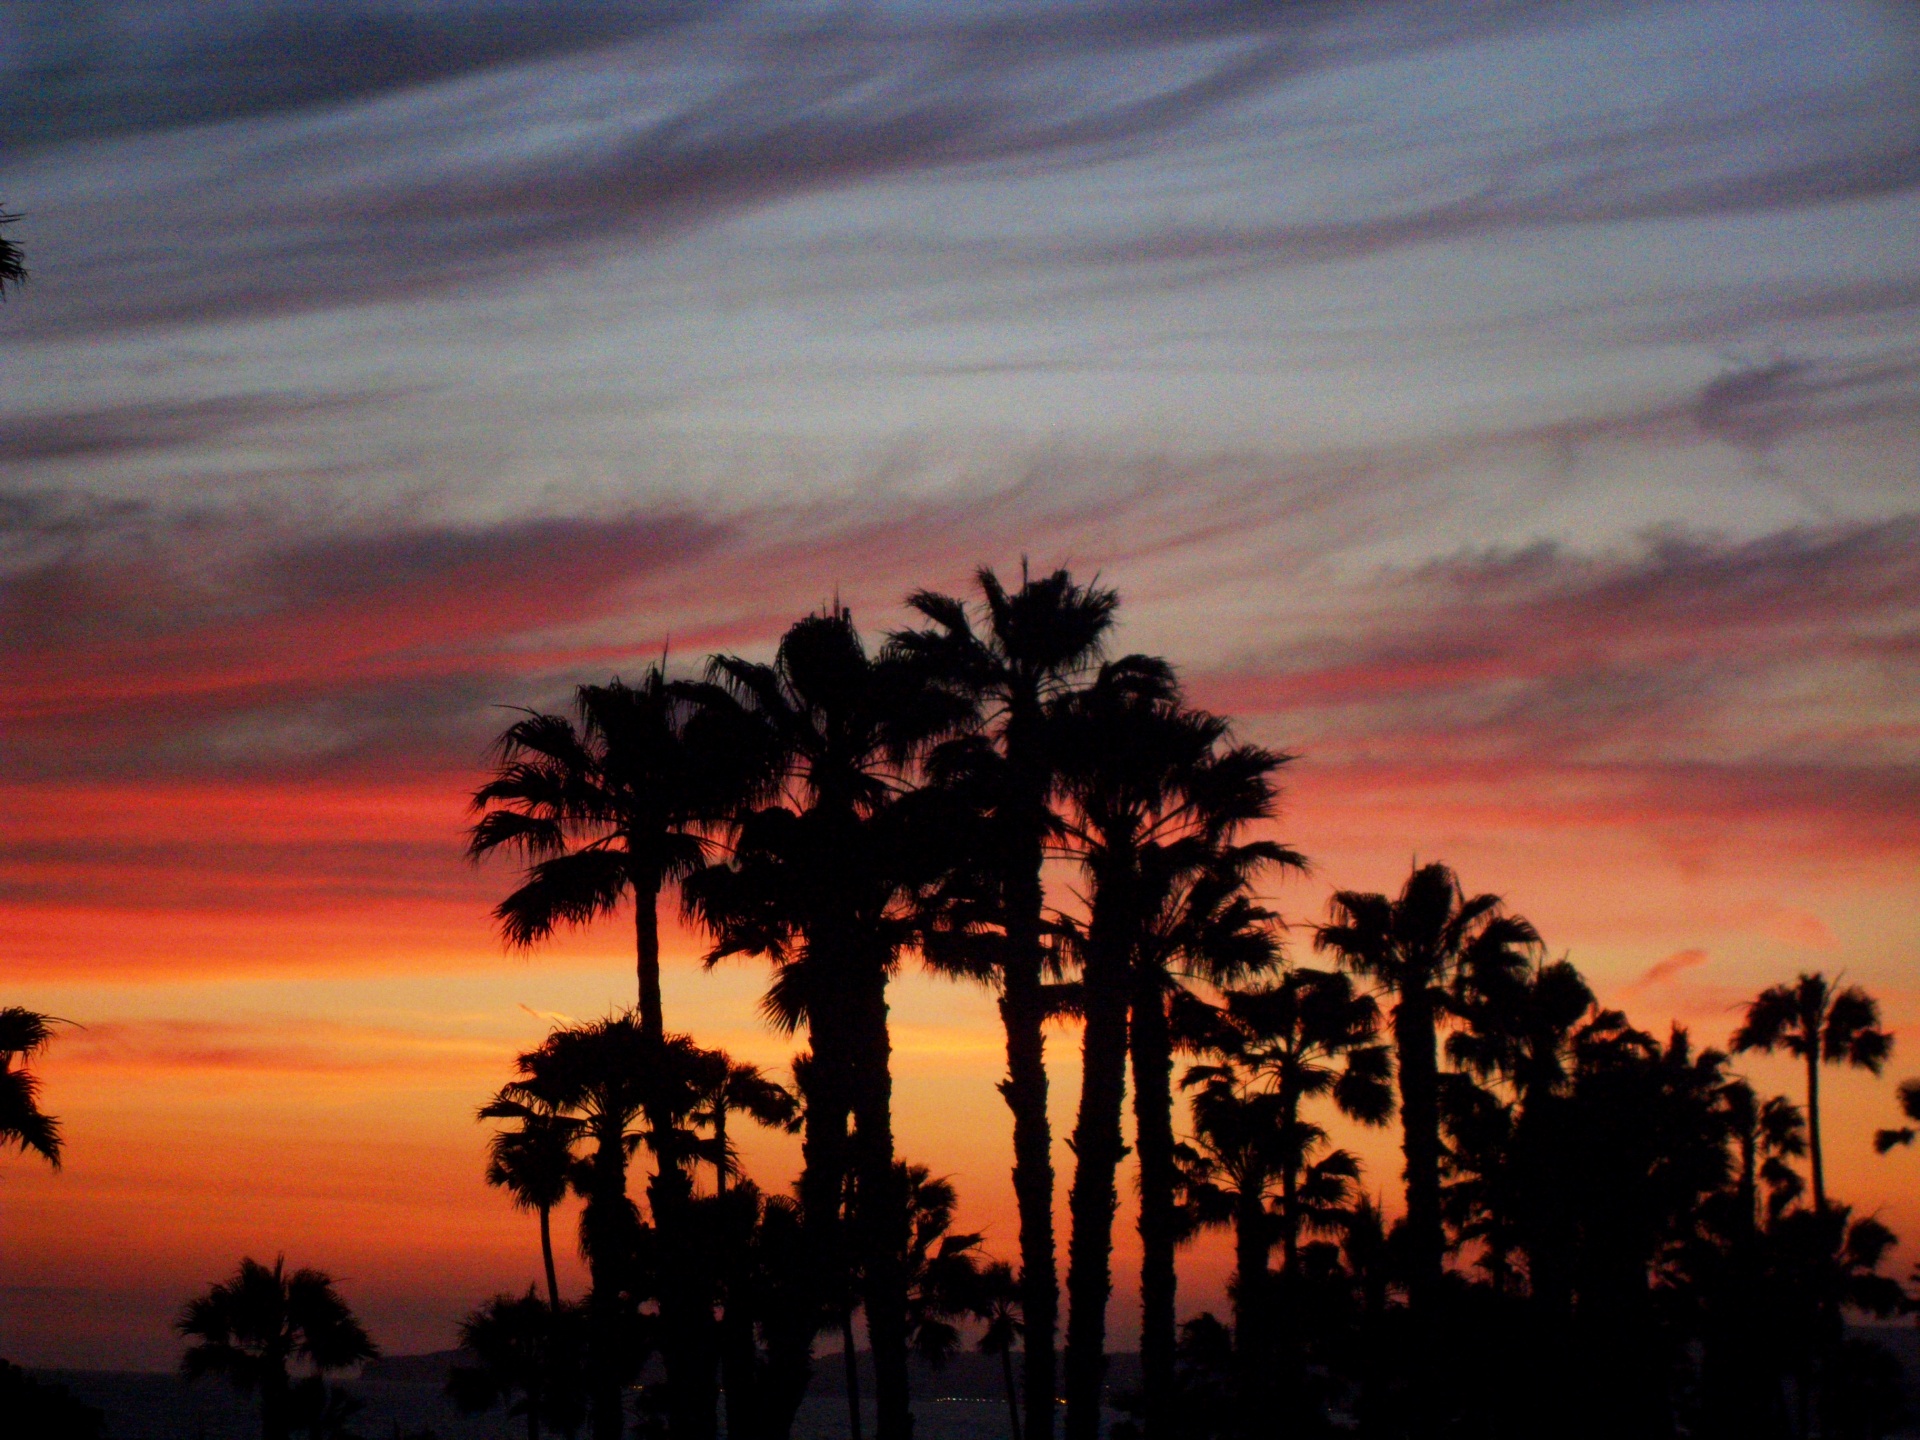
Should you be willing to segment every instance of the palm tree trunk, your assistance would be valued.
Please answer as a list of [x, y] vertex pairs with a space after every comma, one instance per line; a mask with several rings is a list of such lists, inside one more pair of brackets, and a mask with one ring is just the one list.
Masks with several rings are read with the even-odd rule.
[[727, 1195], [728, 1175], [727, 1136], [727, 1103], [724, 1093], [716, 1106], [713, 1120], [716, 1146], [715, 1173], [715, 1193], [718, 1198]]
[[560, 1307], [557, 1283], [557, 1277], [551, 1237], [551, 1206], [542, 1206], [539, 1211], [542, 1252], [546, 1279], [549, 1292], [550, 1309], [557, 1313]]
[[903, 1267], [901, 1223], [907, 1205], [896, 1170], [891, 1117], [890, 1037], [888, 1033], [885, 969], [876, 963], [865, 969], [857, 1016], [860, 1029], [857, 1083], [853, 1094], [856, 1222], [859, 1235], [864, 1307], [874, 1372], [877, 1440], [910, 1440], [913, 1428], [907, 1365], [906, 1278]]
[[[805, 1096], [800, 1182], [803, 1271], [794, 1300], [766, 1317], [767, 1365], [763, 1415], [768, 1434], [778, 1440], [789, 1435], [811, 1379], [813, 1340], [822, 1323], [830, 1297], [841, 1288], [847, 1265], [841, 1210], [848, 1170], [848, 1132], [852, 1086], [848, 1071], [847, 1001], [843, 993], [823, 993], [808, 1012], [812, 1059]], [[817, 944], [812, 962], [821, 965], [823, 983], [830, 962]]]
[[850, 1440], [862, 1440], [861, 1399], [855, 1333], [852, 1308], [850, 1304], [842, 1313], [841, 1324], [844, 1384], [846, 1396]]
[[713, 1307], [700, 1278], [701, 1260], [675, 1239], [689, 1234], [690, 1184], [672, 1151], [659, 1159], [659, 1169], [647, 1188], [659, 1243], [660, 1349], [666, 1376], [669, 1433], [677, 1440], [711, 1440], [715, 1434], [718, 1402]]
[[1423, 1437], [1437, 1432], [1434, 1405], [1438, 1302], [1444, 1261], [1444, 1235], [1440, 1206], [1437, 1036], [1431, 1002], [1423, 987], [1401, 993], [1394, 1015], [1395, 1042], [1398, 1053], [1410, 1260], [1408, 1296], [1414, 1335], [1410, 1362], [1414, 1435]]
[[1030, 857], [1023, 855], [1008, 878], [1005, 957], [1000, 1008], [1006, 1036], [1008, 1074], [1000, 1089], [1013, 1115], [1014, 1185], [1019, 1222], [1020, 1296], [1025, 1330], [1022, 1362], [1027, 1406], [1025, 1440], [1053, 1440], [1057, 1389], [1056, 1339], [1058, 1303], [1053, 1205], [1054, 1183], [1044, 1050], [1045, 1013], [1040, 926], [1042, 891], [1039, 879], [1041, 848], [1036, 834]]
[[[1108, 940], [1090, 947], [1086, 978], [1081, 1099], [1073, 1139], [1076, 1162], [1070, 1197], [1071, 1230], [1068, 1270], [1069, 1313], [1065, 1369], [1066, 1440], [1099, 1440], [1105, 1369], [1105, 1310], [1111, 1291], [1112, 1224], [1116, 1207], [1116, 1171], [1124, 1152], [1121, 1123], [1128, 1052], [1126, 952]], [[1120, 954], [1103, 956], [1099, 952], [1119, 948]]]
[[622, 1354], [621, 1276], [627, 1267], [631, 1240], [626, 1185], [626, 1155], [621, 1127], [598, 1135], [591, 1163], [590, 1193], [582, 1219], [582, 1235], [591, 1277], [588, 1307], [587, 1378], [593, 1440], [622, 1440], [625, 1430]]
[[760, 1393], [754, 1310], [756, 1229], [762, 1208], [759, 1195], [750, 1184], [732, 1191], [715, 1202], [721, 1245], [720, 1261], [724, 1291], [719, 1328], [720, 1358], [728, 1440], [765, 1440], [759, 1398]]
[[1175, 1185], [1171, 1043], [1163, 991], [1157, 974], [1140, 976], [1132, 1009], [1130, 1043], [1134, 1089], [1134, 1112], [1139, 1164], [1140, 1207], [1138, 1228], [1142, 1244], [1141, 1301], [1142, 1309], [1141, 1354], [1145, 1440], [1169, 1440], [1177, 1427], [1175, 1359], [1177, 1281], [1174, 1189]]
[[633, 886], [636, 904], [636, 929], [638, 1006], [643, 1037], [657, 1042], [665, 1036], [660, 977], [660, 946], [657, 908], [659, 887], [657, 879], [650, 885], [636, 877]]
[[1445, 1247], [1440, 1204], [1437, 1036], [1431, 1002], [1423, 992], [1402, 994], [1395, 1011], [1395, 1036], [1399, 1057], [1399, 1085], [1402, 1108], [1407, 1220], [1413, 1255], [1408, 1297], [1414, 1309], [1430, 1317], [1441, 1280]]
[[1010, 1338], [1001, 1351], [1004, 1386], [1010, 1421], [1009, 1440], [1022, 1440], [1022, 1427], [1012, 1354], [1012, 1346]]
[[1268, 1241], [1267, 1220], [1258, 1187], [1248, 1177], [1235, 1206], [1235, 1273], [1233, 1285], [1234, 1335], [1236, 1369], [1235, 1405], [1236, 1433], [1240, 1440], [1255, 1440], [1270, 1428], [1270, 1409], [1265, 1401], [1267, 1273]]
[[268, 1374], [261, 1385], [261, 1428], [262, 1440], [290, 1440], [290, 1387], [288, 1377], [283, 1366], [277, 1374]]
[[1810, 1165], [1815, 1210], [1824, 1213], [1827, 1207], [1820, 1120], [1819, 1075], [1820, 1058], [1819, 1047], [1820, 1036], [1816, 1030], [1808, 1039], [1806, 1064], [1807, 1072], [1807, 1112]]

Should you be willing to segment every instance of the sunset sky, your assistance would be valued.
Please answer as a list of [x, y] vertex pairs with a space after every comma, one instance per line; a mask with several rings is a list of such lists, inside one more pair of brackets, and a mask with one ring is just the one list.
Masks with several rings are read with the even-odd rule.
[[[65, 1171], [0, 1154], [0, 1355], [31, 1364], [172, 1366], [178, 1303], [247, 1253], [329, 1268], [389, 1351], [442, 1349], [471, 1304], [534, 1278], [535, 1224], [484, 1186], [478, 1106], [549, 1024], [631, 1001], [631, 927], [614, 921], [526, 958], [502, 955], [487, 915], [513, 871], [461, 860], [465, 806], [508, 705], [559, 706], [574, 682], [725, 649], [763, 656], [786, 623], [837, 595], [877, 638], [915, 586], [964, 587], [974, 565], [1066, 564], [1123, 592], [1122, 647], [1163, 652], [1248, 737], [1295, 751], [1283, 833], [1314, 862], [1274, 900], [1304, 926], [1333, 887], [1394, 888], [1417, 856], [1503, 895], [1640, 1023], [1724, 1043], [1741, 999], [1800, 970], [1842, 971], [1877, 994], [1899, 1043], [1887, 1078], [1833, 1075], [1828, 1165], [1835, 1193], [1920, 1242], [1920, 1152], [1872, 1156], [1899, 1077], [1920, 1073], [1920, 16], [1908, 3], [1266, 3], [1262, 0], [885, 0], [840, 4], [601, 0], [0, 0], [0, 195], [33, 276], [0, 315], [0, 998], [72, 1020], [38, 1068], [70, 1140]], [[900, 1147], [957, 1180], [966, 1224], [1014, 1256], [1009, 1134], [991, 997], [911, 973], [893, 991]], [[701, 973], [699, 936], [671, 937], [668, 1024], [776, 1067], [792, 1047], [757, 1022], [755, 965]], [[1182, 1313], [1221, 1303], [1225, 1256], [1209, 1241], [1183, 1260]], [[1373, 1187], [1398, 1203], [1394, 1135], [1357, 1135]], [[794, 1142], [758, 1137], [748, 1153], [764, 1185], [792, 1178]], [[1052, 1039], [1059, 1135], [1073, 1111], [1074, 1034]], [[1134, 1300], [1123, 1283], [1112, 1316], [1129, 1344]], [[1785, 1061], [1745, 1069], [1790, 1089]]]

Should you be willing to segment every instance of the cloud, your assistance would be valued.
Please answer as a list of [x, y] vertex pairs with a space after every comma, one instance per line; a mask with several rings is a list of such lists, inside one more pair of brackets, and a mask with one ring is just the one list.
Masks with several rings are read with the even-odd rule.
[[[1339, 203], [1226, 225], [1147, 217], [1124, 205], [1057, 207], [1055, 233], [1010, 237], [963, 222], [937, 231], [950, 262], [1077, 277], [1106, 266], [1198, 283], [1279, 266], [1316, 265], [1532, 229], [1773, 212], [1905, 194], [1920, 184], [1920, 131], [1902, 121], [1914, 100], [1910, 78], [1872, 79], [1734, 105], [1718, 99], [1581, 116], [1529, 144], [1498, 128], [1466, 140], [1346, 131], [1309, 108], [1288, 124], [1272, 107], [1318, 76], [1480, 42], [1569, 35], [1628, 13], [1613, 5], [1169, 5], [1134, 3], [795, 15], [756, 5], [613, 11], [597, 22], [585, 6], [549, 5], [523, 22], [552, 43], [516, 49], [505, 6], [409, 11], [278, 8], [242, 23], [222, 53], [273, 55], [273, 63], [222, 68], [154, 60], [136, 71], [192, 77], [172, 102], [128, 90], [118, 112], [148, 123], [221, 114], [259, 117], [218, 131], [163, 131], [61, 163], [99, 166], [103, 182], [67, 200], [56, 176], [27, 171], [56, 258], [21, 329], [31, 337], [283, 313], [507, 282], [549, 265], [660, 242], [776, 202], [926, 175], [992, 177], [1002, 195], [1033, 194], [1072, 170], [1131, 161], [1149, 148], [1199, 157], [1263, 128], [1279, 162], [1313, 175], [1344, 171]], [[389, 25], [457, 28], [473, 42], [394, 44], [381, 38]], [[1411, 183], [1393, 148], [1417, 143], [1433, 153]], [[323, 113], [284, 106], [362, 93], [382, 97]], [[314, 75], [284, 93], [253, 75]], [[370, 67], [347, 60], [367, 49], [398, 58]], [[852, 244], [882, 240], [869, 222]]]
[[1657, 962], [1639, 977], [1631, 989], [1642, 989], [1659, 985], [1689, 970], [1705, 965], [1710, 958], [1706, 949], [1690, 948], [1678, 951]]
[[[236, 395], [197, 400], [123, 403], [94, 408], [0, 416], [0, 467], [26, 467], [44, 462], [129, 457], [226, 438], [251, 428], [308, 416], [354, 409], [376, 397], [368, 395], [338, 394], [315, 397]], [[25, 498], [0, 498], [0, 526], [11, 528], [8, 508], [18, 514]]]

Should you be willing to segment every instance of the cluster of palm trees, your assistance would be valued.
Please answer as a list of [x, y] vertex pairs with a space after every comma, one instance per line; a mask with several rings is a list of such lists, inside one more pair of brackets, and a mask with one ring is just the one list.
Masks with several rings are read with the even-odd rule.
[[[1004, 1368], [1012, 1440], [1085, 1440], [1123, 1429], [1142, 1440], [1246, 1440], [1269, 1435], [1835, 1437], [1881, 1433], [1893, 1405], [1886, 1359], [1847, 1328], [1847, 1315], [1906, 1308], [1906, 1291], [1880, 1270], [1894, 1237], [1827, 1195], [1818, 1087], [1825, 1064], [1881, 1071], [1893, 1045], [1868, 994], [1812, 974], [1757, 996], [1725, 1052], [1636, 1029], [1493, 894], [1469, 894], [1443, 864], [1417, 865], [1396, 895], [1339, 891], [1311, 938], [1320, 966], [1289, 957], [1262, 888], [1306, 862], [1270, 835], [1288, 754], [1237, 741], [1227, 721], [1193, 706], [1165, 661], [1107, 654], [1118, 598], [1061, 571], [1006, 586], [982, 570], [977, 601], [915, 593], [916, 624], [871, 649], [839, 606], [793, 624], [768, 663], [714, 656], [699, 677], [581, 686], [570, 715], [526, 712], [500, 736], [493, 775], [476, 793], [471, 855], [511, 854], [525, 869], [496, 915], [512, 947], [634, 908], [636, 1006], [550, 1033], [478, 1113], [495, 1122], [486, 1177], [539, 1217], [543, 1283], [471, 1313], [451, 1391], [464, 1406], [508, 1408], [527, 1428], [613, 1440], [632, 1424], [687, 1440], [787, 1440], [825, 1337], [839, 1337], [853, 1440], [862, 1440], [855, 1320], [864, 1319], [880, 1440], [910, 1440], [909, 1356], [943, 1359], [972, 1322]], [[1019, 1263], [994, 1263], [956, 1226], [953, 1186], [896, 1152], [887, 986], [906, 961], [993, 988], [1004, 1025]], [[260, 1396], [265, 1435], [342, 1433], [350, 1400], [321, 1378], [374, 1352], [325, 1274], [249, 1262], [182, 1312], [189, 1375], [220, 1374]], [[660, 986], [660, 907], [670, 902], [708, 939], [707, 964], [755, 956], [770, 968], [762, 1016], [804, 1046], [780, 1079], [668, 1028]], [[1140, 1368], [1137, 1391], [1109, 1388], [1106, 1325], [1127, 1120], [1138, 1173]], [[58, 1162], [61, 1145], [23, 1062], [48, 1041], [46, 1017], [0, 1011], [0, 1135]], [[1058, 1020], [1078, 1024], [1080, 1081], [1067, 1199], [1064, 1347], [1046, 1046]], [[1233, 1236], [1232, 1315], [1178, 1320], [1178, 1252], [1208, 1226]], [[1330, 1129], [1335, 1118], [1401, 1128], [1405, 1215], [1394, 1224]], [[791, 1191], [764, 1189], [741, 1171], [733, 1117], [799, 1133], [803, 1167]], [[1783, 1051], [1805, 1062], [1803, 1097], [1762, 1096], [1730, 1068], [1737, 1053]], [[553, 1257], [552, 1213], [577, 1196], [588, 1293], [563, 1297]], [[1882, 1152], [1912, 1141], [1911, 1127], [1878, 1133]], [[1920, 1081], [1900, 1101], [1920, 1121]]]
[[[871, 650], [838, 606], [795, 623], [769, 663], [714, 656], [699, 678], [583, 686], [571, 715], [528, 713], [501, 736], [495, 774], [477, 793], [472, 855], [512, 851], [527, 870], [496, 914], [512, 946], [635, 904], [639, 1002], [632, 1012], [556, 1031], [482, 1113], [516, 1122], [494, 1140], [492, 1177], [542, 1216], [547, 1299], [502, 1297], [471, 1322], [497, 1334], [515, 1306], [521, 1356], [477, 1390], [519, 1396], [530, 1427], [588, 1422], [600, 1440], [624, 1433], [628, 1388], [653, 1352], [664, 1376], [640, 1402], [672, 1434], [728, 1436], [784, 1440], [807, 1390], [817, 1338], [839, 1331], [852, 1384], [853, 1314], [865, 1317], [880, 1440], [909, 1438], [908, 1354], [939, 1355], [973, 1314], [1004, 1358], [1020, 1440], [1051, 1440], [1062, 1400], [1067, 1440], [1095, 1440], [1116, 1398], [1143, 1439], [1326, 1431], [1349, 1422], [1374, 1435], [1790, 1433], [1792, 1424], [1844, 1426], [1872, 1365], [1847, 1344], [1846, 1306], [1890, 1312], [1906, 1299], [1877, 1269], [1892, 1237], [1827, 1199], [1818, 1122], [1819, 1064], [1882, 1065], [1891, 1044], [1867, 995], [1812, 976], [1756, 1000], [1732, 1048], [1786, 1049], [1808, 1061], [1806, 1106], [1755, 1096], [1722, 1053], [1634, 1029], [1493, 895], [1468, 895], [1444, 865], [1417, 866], [1398, 895], [1339, 892], [1313, 939], [1330, 968], [1289, 964], [1261, 886], [1305, 861], [1269, 835], [1288, 755], [1236, 740], [1227, 721], [1191, 705], [1165, 661], [1107, 654], [1118, 598], [1061, 571], [1007, 586], [982, 570], [977, 601], [917, 592], [917, 623]], [[887, 985], [905, 959], [993, 987], [1004, 1026], [1019, 1224], [1019, 1266], [989, 1266], [966, 1235], [933, 1271], [915, 1248], [917, 1173], [894, 1150]], [[789, 1087], [666, 1029], [659, 987], [659, 907], [670, 898], [709, 941], [707, 963], [758, 956], [771, 967], [764, 1017], [805, 1042]], [[1140, 1380], [1137, 1394], [1108, 1393], [1106, 1320], [1128, 1108], [1139, 1184]], [[1071, 1136], [1063, 1357], [1045, 1044], [1059, 1017], [1080, 1023], [1080, 1098]], [[1234, 1235], [1233, 1325], [1177, 1321], [1178, 1248], [1210, 1224]], [[1403, 1130], [1405, 1218], [1391, 1227], [1326, 1128], [1334, 1113]], [[725, 1122], [738, 1112], [802, 1133], [802, 1170], [792, 1194], [765, 1193], [738, 1173]], [[576, 1313], [557, 1294], [547, 1216], [570, 1189], [580, 1195], [591, 1290]], [[628, 1159], [643, 1146], [651, 1158], [645, 1216], [627, 1195]], [[1810, 1151], [1813, 1196], [1803, 1205], [1791, 1160]], [[528, 1337], [541, 1309], [554, 1338]]]

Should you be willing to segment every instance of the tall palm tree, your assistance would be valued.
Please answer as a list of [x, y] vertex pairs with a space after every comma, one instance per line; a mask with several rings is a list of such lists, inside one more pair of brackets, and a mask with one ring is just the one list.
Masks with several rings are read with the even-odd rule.
[[630, 1013], [553, 1031], [540, 1047], [517, 1058], [518, 1073], [481, 1112], [483, 1118], [516, 1119], [524, 1125], [547, 1125], [590, 1148], [573, 1181], [585, 1198], [579, 1241], [589, 1267], [587, 1382], [595, 1440], [618, 1440], [625, 1428], [623, 1388], [634, 1366], [630, 1347], [631, 1313], [636, 1296], [634, 1270], [642, 1233], [639, 1214], [627, 1192], [627, 1162], [644, 1137], [635, 1127], [656, 1077], [650, 1072], [659, 1052]]
[[527, 860], [525, 879], [494, 911], [508, 946], [524, 949], [546, 939], [562, 926], [586, 924], [612, 912], [631, 897], [635, 908], [639, 1024], [656, 1041], [665, 1033], [660, 986], [659, 898], [663, 889], [692, 873], [708, 859], [711, 832], [767, 780], [769, 758], [754, 748], [758, 733], [750, 727], [727, 728], [722, 715], [697, 715], [688, 694], [654, 664], [635, 687], [615, 681], [576, 688], [574, 718], [531, 711], [504, 731], [495, 744], [495, 776], [475, 792], [472, 804], [480, 816], [470, 831], [469, 856], [476, 860], [503, 849]]
[[1128, 1031], [1140, 1197], [1143, 1400], [1147, 1436], [1168, 1437], [1176, 1427], [1176, 1250], [1183, 1229], [1175, 1203], [1179, 1180], [1173, 1124], [1172, 1068], [1176, 1044], [1189, 1049], [1212, 1024], [1210, 1009], [1186, 986], [1195, 979], [1216, 987], [1238, 983], [1278, 962], [1277, 916], [1253, 900], [1251, 889], [1266, 867], [1305, 869], [1301, 856], [1274, 841], [1235, 842], [1240, 827], [1271, 816], [1277, 793], [1273, 776], [1286, 757], [1249, 746], [1209, 756], [1191, 798], [1193, 828], [1186, 837], [1148, 847], [1141, 870], [1149, 916], [1135, 947]]
[[540, 1239], [549, 1304], [557, 1312], [561, 1305], [551, 1238], [551, 1211], [566, 1198], [576, 1166], [572, 1148], [577, 1132], [566, 1117], [531, 1110], [520, 1117], [519, 1129], [496, 1131], [489, 1140], [489, 1159], [485, 1174], [487, 1183], [507, 1190], [517, 1208], [537, 1211], [540, 1223]]
[[1342, 890], [1332, 896], [1332, 920], [1316, 930], [1314, 946], [1375, 983], [1394, 1000], [1392, 1018], [1402, 1121], [1410, 1260], [1409, 1301], [1422, 1324], [1431, 1324], [1446, 1251], [1441, 1209], [1441, 1159], [1439, 1033], [1458, 976], [1470, 970], [1489, 972], [1519, 963], [1538, 946], [1538, 935], [1525, 920], [1504, 914], [1500, 898], [1489, 893], [1466, 897], [1452, 871], [1442, 864], [1415, 867], [1398, 896]]
[[1731, 1040], [1734, 1052], [1783, 1050], [1804, 1062], [1806, 1079], [1806, 1114], [1814, 1208], [1823, 1211], [1828, 1207], [1823, 1162], [1819, 1090], [1821, 1064], [1846, 1064], [1878, 1075], [1892, 1049], [1892, 1036], [1881, 1029], [1877, 1002], [1859, 986], [1837, 988], [1819, 972], [1799, 975], [1793, 984], [1768, 987], [1748, 1005], [1743, 1022]]
[[41, 1155], [56, 1170], [62, 1165], [63, 1139], [59, 1120], [39, 1110], [40, 1079], [26, 1066], [51, 1043], [53, 1020], [49, 1016], [15, 1006], [0, 1008], [0, 1148], [10, 1144]]
[[990, 568], [976, 572], [982, 603], [980, 628], [963, 599], [919, 591], [907, 603], [930, 623], [930, 629], [894, 636], [893, 647], [966, 698], [983, 728], [984, 745], [950, 747], [950, 755], [986, 793], [986, 842], [979, 857], [1000, 942], [978, 973], [998, 984], [1008, 1071], [999, 1088], [1013, 1114], [1014, 1186], [1020, 1226], [1020, 1308], [1024, 1328], [1023, 1375], [1027, 1409], [1026, 1440], [1052, 1440], [1057, 1387], [1058, 1280], [1053, 1223], [1054, 1180], [1043, 1035], [1046, 1017], [1043, 870], [1045, 846], [1058, 828], [1053, 809], [1060, 767], [1049, 743], [1049, 717], [1066, 697], [1085, 684], [1099, 661], [1119, 603], [1115, 590], [1076, 582], [1064, 568], [1033, 579], [1023, 563], [1020, 587], [1010, 593]]
[[262, 1440], [288, 1440], [294, 1387], [289, 1372], [290, 1362], [301, 1360], [319, 1374], [346, 1369], [378, 1356], [378, 1350], [326, 1273], [306, 1267], [287, 1274], [282, 1256], [270, 1268], [250, 1258], [243, 1259], [235, 1275], [187, 1304], [175, 1323], [178, 1332], [194, 1342], [182, 1357], [182, 1374], [189, 1383], [209, 1375], [224, 1377], [238, 1392], [260, 1396]]
[[[964, 708], [898, 657], [869, 655], [846, 609], [803, 618], [785, 632], [771, 665], [718, 656], [697, 699], [728, 730], [756, 732], [765, 752], [781, 759], [779, 801], [739, 818], [730, 865], [708, 867], [683, 887], [689, 908], [715, 937], [708, 963], [736, 954], [764, 955], [774, 962], [774, 982], [763, 1005], [769, 1018], [789, 1033], [805, 1025], [811, 1044], [803, 1143], [802, 1206], [815, 1268], [811, 1283], [822, 1320], [846, 1261], [838, 1219], [850, 1172], [857, 1206], [852, 1219], [875, 1371], [880, 1440], [906, 1440], [910, 1433], [905, 1280], [888, 1231], [898, 1208], [893, 1144], [887, 986], [914, 932], [912, 897], [937, 870], [941, 834], [911, 791], [912, 759], [934, 736], [952, 731]], [[789, 1420], [805, 1393], [807, 1359], [774, 1381], [774, 1404]]]
[[[1238, 840], [1238, 831], [1270, 811], [1278, 757], [1253, 747], [1231, 745], [1225, 720], [1184, 707], [1171, 671], [1163, 662], [1135, 656], [1105, 663], [1091, 686], [1071, 697], [1056, 719], [1063, 791], [1071, 803], [1062, 830], [1084, 880], [1085, 918], [1069, 928], [1081, 962], [1082, 1086], [1073, 1139], [1076, 1164], [1070, 1196], [1069, 1311], [1065, 1381], [1068, 1440], [1093, 1440], [1098, 1433], [1105, 1362], [1105, 1309], [1111, 1290], [1111, 1248], [1129, 1043], [1129, 1012], [1139, 991], [1140, 959], [1157, 946], [1156, 926], [1168, 913], [1167, 897], [1179, 892]], [[1162, 1269], [1146, 1317], [1153, 1334], [1142, 1334], [1143, 1368], [1151, 1356], [1156, 1377], [1148, 1409], [1165, 1423], [1166, 1371], [1172, 1347], [1159, 1324], [1172, 1293]], [[1171, 1134], [1164, 1161], [1171, 1171]]]
[[[1875, 1153], [1886, 1154], [1896, 1147], [1913, 1143], [1916, 1132], [1913, 1126], [1876, 1130], [1874, 1141]], [[1920, 1077], [1902, 1082], [1896, 1091], [1905, 1118], [1920, 1123]]]

